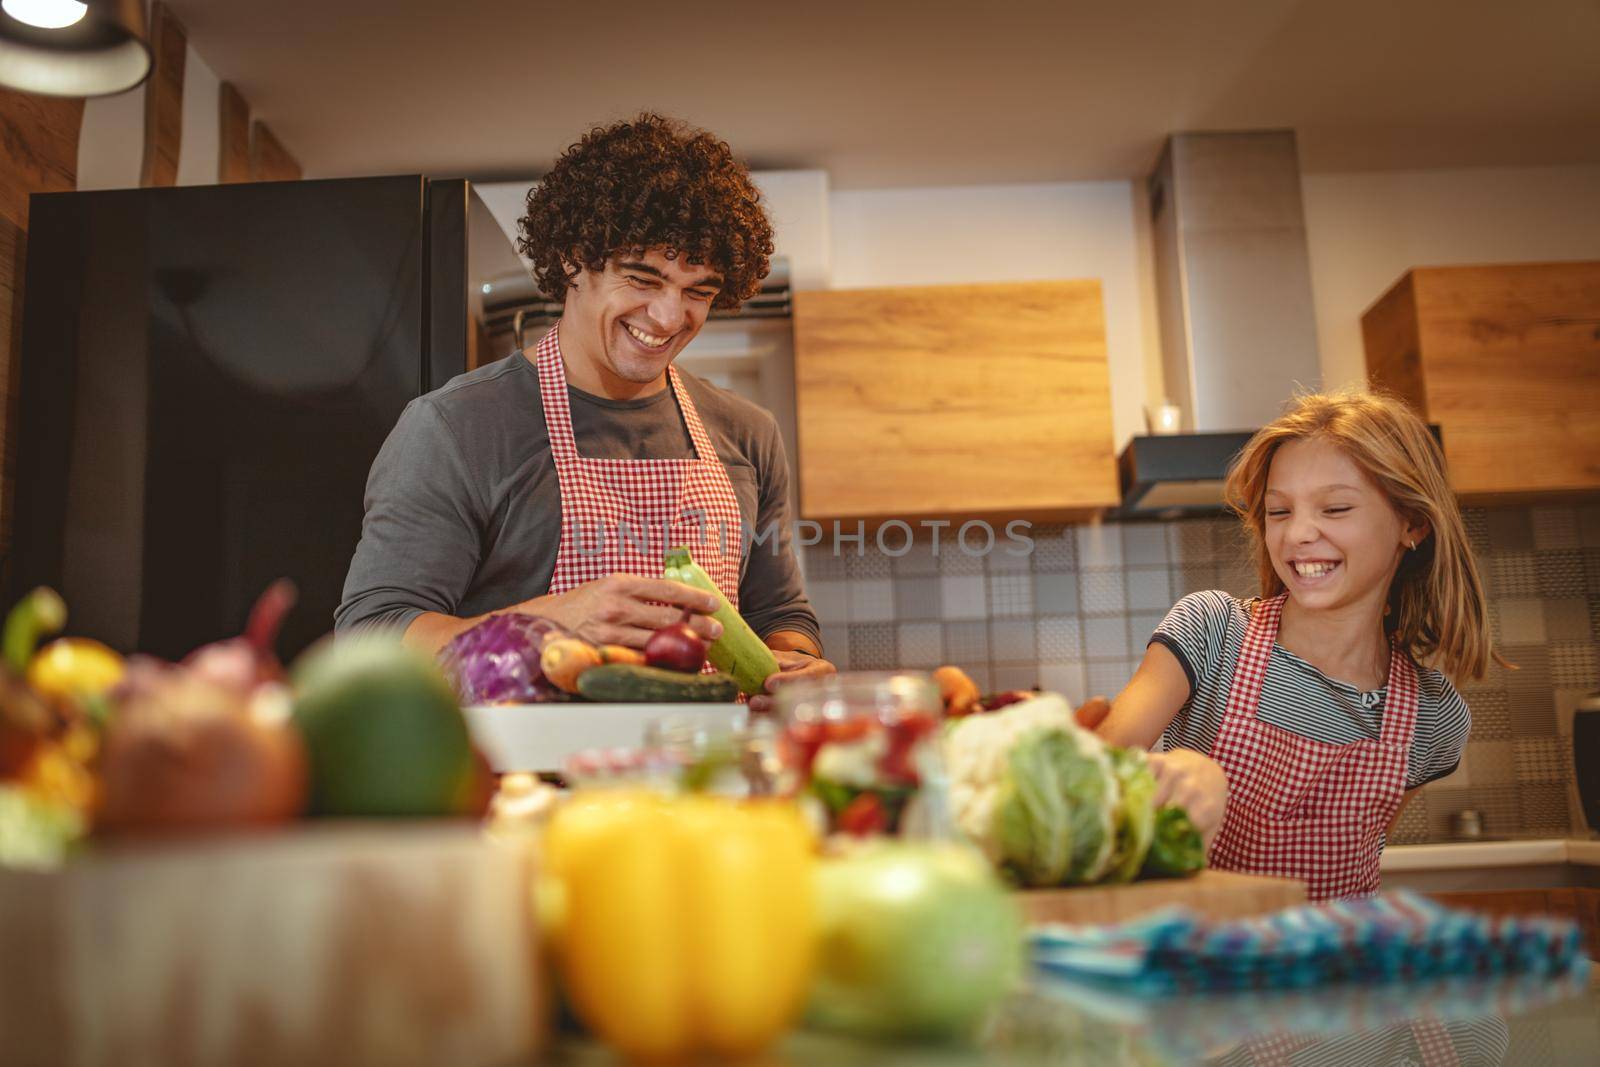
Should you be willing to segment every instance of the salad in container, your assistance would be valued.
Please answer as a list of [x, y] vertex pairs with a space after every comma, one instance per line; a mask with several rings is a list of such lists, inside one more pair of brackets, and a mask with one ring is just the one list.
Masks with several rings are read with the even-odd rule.
[[890, 835], [947, 838], [943, 806], [936, 801], [943, 779], [939, 740], [944, 710], [939, 689], [928, 674], [917, 672], [882, 673], [856, 672], [788, 683], [779, 689], [775, 698], [781, 725], [777, 740], [778, 792], [799, 797], [824, 833], [857, 836]]

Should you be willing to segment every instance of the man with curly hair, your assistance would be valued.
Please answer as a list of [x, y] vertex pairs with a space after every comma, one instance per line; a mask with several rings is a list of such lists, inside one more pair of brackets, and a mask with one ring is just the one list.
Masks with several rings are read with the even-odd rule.
[[642, 647], [653, 631], [689, 613], [691, 626], [710, 639], [719, 633], [711, 595], [660, 577], [665, 548], [688, 544], [695, 558], [776, 654], [782, 671], [768, 685], [830, 671], [790, 543], [787, 461], [771, 414], [672, 366], [715, 308], [734, 308], [757, 291], [773, 250], [771, 226], [746, 168], [712, 135], [651, 114], [589, 131], [528, 195], [519, 244], [544, 292], [564, 303], [561, 319], [534, 348], [463, 375], [409, 404], [374, 463], [367, 488], [365, 521], [336, 618], [339, 630], [379, 624], [403, 629], [407, 641], [434, 652], [489, 613], [514, 609], [552, 617], [593, 642]]

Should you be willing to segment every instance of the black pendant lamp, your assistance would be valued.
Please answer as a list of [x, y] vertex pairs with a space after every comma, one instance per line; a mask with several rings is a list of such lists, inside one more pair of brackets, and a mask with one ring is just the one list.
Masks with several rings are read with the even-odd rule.
[[63, 97], [90, 97], [117, 94], [136, 87], [149, 76], [153, 60], [146, 38], [144, 0], [0, 0], [0, 85], [32, 93]]

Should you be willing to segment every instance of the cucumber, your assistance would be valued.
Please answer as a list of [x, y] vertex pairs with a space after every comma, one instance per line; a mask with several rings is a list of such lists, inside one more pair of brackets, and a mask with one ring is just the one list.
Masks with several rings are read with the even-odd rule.
[[722, 626], [722, 633], [708, 648], [707, 657], [712, 664], [735, 679], [741, 691], [749, 695], [764, 693], [766, 680], [778, 671], [778, 663], [771, 649], [767, 647], [731, 605], [723, 593], [698, 564], [694, 563], [687, 547], [677, 547], [668, 551], [664, 559], [663, 577], [715, 594], [722, 604], [712, 615]]
[[577, 687], [580, 695], [592, 701], [611, 703], [630, 703], [731, 702], [737, 698], [740, 688], [734, 679], [724, 674], [692, 674], [641, 665], [616, 663], [590, 667], [578, 676]]

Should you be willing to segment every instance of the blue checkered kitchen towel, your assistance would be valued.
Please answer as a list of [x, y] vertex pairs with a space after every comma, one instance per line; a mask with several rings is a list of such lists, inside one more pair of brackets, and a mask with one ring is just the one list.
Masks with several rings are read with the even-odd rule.
[[1030, 932], [1031, 960], [1045, 974], [1115, 985], [1128, 990], [1156, 994], [1185, 990], [1221, 990], [1251, 988], [1298, 988], [1338, 981], [1372, 982], [1468, 975], [1563, 974], [1581, 961], [1582, 937], [1575, 921], [1552, 917], [1495, 917], [1446, 907], [1413, 892], [1400, 891], [1375, 897], [1303, 906], [1249, 919], [1210, 922], [1182, 909], [1163, 910], [1117, 926], [1040, 925]]

